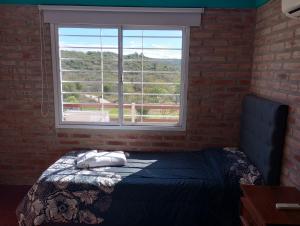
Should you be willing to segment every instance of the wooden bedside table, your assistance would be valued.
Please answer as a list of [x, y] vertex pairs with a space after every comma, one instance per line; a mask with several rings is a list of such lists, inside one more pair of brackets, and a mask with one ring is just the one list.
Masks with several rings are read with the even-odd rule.
[[240, 216], [243, 226], [261, 226], [296, 225], [300, 226], [300, 210], [280, 210], [276, 209], [275, 205], [277, 202], [286, 203], [300, 203], [300, 193], [297, 189], [292, 187], [270, 186], [262, 186], [244, 185], [240, 185], [243, 192], [243, 197], [241, 197], [241, 211]]

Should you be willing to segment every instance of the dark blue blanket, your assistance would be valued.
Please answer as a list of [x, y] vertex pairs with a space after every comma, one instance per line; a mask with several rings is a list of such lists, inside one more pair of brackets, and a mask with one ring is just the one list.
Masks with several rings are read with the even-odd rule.
[[17, 209], [17, 214], [20, 225], [37, 225], [53, 223], [66, 223], [70, 225], [79, 224], [99, 224], [105, 226], [206, 226], [214, 225], [219, 226], [239, 225], [238, 212], [240, 192], [239, 185], [240, 181], [248, 183], [255, 183], [259, 181], [260, 177], [254, 166], [250, 164], [242, 153], [237, 151], [218, 149], [210, 149], [196, 152], [158, 153], [130, 153], [126, 166], [120, 167], [106, 167], [82, 170], [76, 169], [75, 164], [75, 159], [79, 152], [72, 152], [65, 155], [45, 171], [37, 182], [32, 188]]

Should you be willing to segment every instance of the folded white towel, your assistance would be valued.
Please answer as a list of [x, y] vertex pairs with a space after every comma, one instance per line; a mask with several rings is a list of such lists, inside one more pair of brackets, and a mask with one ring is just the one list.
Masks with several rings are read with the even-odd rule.
[[126, 164], [127, 160], [124, 152], [122, 151], [114, 151], [112, 152], [102, 151], [93, 150], [79, 155], [76, 159], [76, 164], [77, 168], [90, 168], [94, 167], [113, 166], [122, 166]]

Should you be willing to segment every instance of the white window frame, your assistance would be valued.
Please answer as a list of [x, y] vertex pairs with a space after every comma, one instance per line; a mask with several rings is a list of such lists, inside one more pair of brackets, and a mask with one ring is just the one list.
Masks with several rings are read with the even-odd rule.
[[[189, 44], [190, 30], [188, 26], [158, 26], [124, 25], [126, 26], [118, 25], [114, 26], [112, 25], [106, 26], [108, 25], [67, 24], [57, 24], [51, 23], [50, 28], [51, 34], [52, 54], [54, 93], [55, 117], [55, 124], [56, 128], [90, 129], [129, 130], [138, 130], [171, 131], [182, 131], [186, 130], [187, 99], [188, 70], [189, 50]], [[156, 30], [161, 29], [165, 30], [172, 29], [182, 30], [182, 47], [181, 70], [180, 109], [178, 125], [164, 124], [157, 125], [149, 123], [150, 124], [132, 125], [123, 123], [123, 98], [122, 63], [123, 65], [122, 58], [123, 54], [119, 51], [123, 51], [122, 40], [122, 35], [119, 34], [124, 29], [144, 29], [154, 29]], [[119, 52], [118, 72], [119, 80], [118, 84], [119, 110], [119, 123], [87, 122], [79, 122], [63, 121], [63, 109], [62, 92], [61, 94], [62, 86], [60, 68], [59, 45], [58, 27], [94, 28], [117, 28], [119, 32], [118, 35], [118, 46]]]

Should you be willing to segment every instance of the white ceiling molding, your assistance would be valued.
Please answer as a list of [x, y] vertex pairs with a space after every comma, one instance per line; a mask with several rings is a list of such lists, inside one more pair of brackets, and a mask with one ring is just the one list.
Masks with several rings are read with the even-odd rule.
[[201, 23], [201, 15], [204, 11], [203, 8], [152, 8], [130, 7], [103, 7], [81, 6], [50, 6], [42, 5], [38, 8], [43, 11], [45, 23], [62, 24], [85, 24], [118, 25], [140, 25], [185, 26], [199, 26]]

